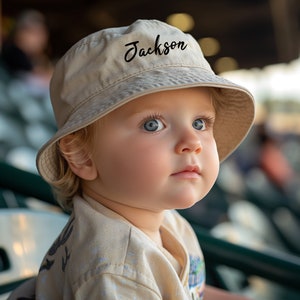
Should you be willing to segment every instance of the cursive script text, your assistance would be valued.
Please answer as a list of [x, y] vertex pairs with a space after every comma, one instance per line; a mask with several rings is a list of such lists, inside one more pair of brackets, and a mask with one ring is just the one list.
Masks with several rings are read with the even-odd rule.
[[182, 51], [186, 49], [187, 45], [184, 41], [175, 41], [160, 43], [160, 35], [157, 35], [155, 42], [153, 47], [145, 48], [139, 48], [139, 41], [135, 41], [125, 44], [126, 47], [129, 47], [125, 54], [124, 58], [126, 62], [129, 62], [133, 60], [136, 56], [143, 57], [150, 55], [168, 55], [170, 52], [170, 50], [178, 49]]

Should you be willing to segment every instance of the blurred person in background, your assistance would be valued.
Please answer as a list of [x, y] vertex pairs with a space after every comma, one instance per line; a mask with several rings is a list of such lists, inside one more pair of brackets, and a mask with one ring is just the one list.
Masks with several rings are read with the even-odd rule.
[[295, 172], [289, 162], [282, 151], [279, 143], [274, 136], [267, 132], [265, 124], [260, 124], [257, 128], [257, 130], [260, 147], [259, 165], [260, 167], [274, 186], [281, 191], [284, 191], [289, 182], [291, 182], [295, 176]]
[[30, 83], [48, 87], [51, 75], [52, 75], [52, 65], [47, 52], [48, 51], [49, 33], [45, 18], [43, 14], [34, 10], [26, 10], [20, 14], [16, 20], [14, 25], [7, 37], [3, 42], [3, 47], [1, 55], [1, 61], [2, 65], [12, 77], [16, 76], [26, 80]]

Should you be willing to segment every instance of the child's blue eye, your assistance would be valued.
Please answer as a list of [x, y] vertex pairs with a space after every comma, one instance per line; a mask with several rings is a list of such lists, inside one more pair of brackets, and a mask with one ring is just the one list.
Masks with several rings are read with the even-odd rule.
[[158, 131], [163, 129], [164, 127], [163, 123], [160, 120], [156, 119], [151, 119], [147, 121], [143, 124], [143, 128], [147, 131], [152, 132]]
[[194, 120], [192, 126], [197, 130], [202, 130], [206, 129], [206, 124], [204, 120], [199, 118], [199, 119]]

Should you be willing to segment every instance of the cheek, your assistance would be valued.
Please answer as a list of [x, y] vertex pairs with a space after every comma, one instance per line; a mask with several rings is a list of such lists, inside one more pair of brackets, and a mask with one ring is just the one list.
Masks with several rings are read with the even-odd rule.
[[203, 150], [200, 155], [203, 165], [204, 169], [210, 180], [216, 179], [218, 175], [219, 171], [219, 165], [220, 165], [218, 152], [216, 143], [214, 139], [210, 138], [205, 141], [205, 145], [203, 148]]
[[123, 152], [119, 157], [119, 159], [114, 162], [116, 168], [119, 166], [119, 175], [126, 179], [130, 179], [131, 182], [133, 178], [141, 184], [144, 180], [145, 184], [152, 182], [158, 177], [162, 170], [163, 155], [161, 150], [156, 147], [146, 147], [138, 148], [133, 146], [129, 149]]
[[209, 160], [208, 158], [209, 163], [209, 167], [207, 168], [210, 173], [211, 180], [214, 182], [217, 179], [219, 172], [220, 165], [219, 160], [219, 156], [218, 154], [216, 142], [213, 140], [211, 144], [210, 151]]
[[99, 157], [99, 167], [98, 169], [101, 180], [105, 185], [128, 194], [138, 193], [138, 190], [147, 190], [158, 184], [165, 171], [163, 164], [166, 160], [160, 148], [152, 145], [147, 147], [146, 146], [136, 145], [133, 143], [129, 143], [124, 147], [119, 147], [107, 152], [107, 154], [102, 156], [102, 163]]

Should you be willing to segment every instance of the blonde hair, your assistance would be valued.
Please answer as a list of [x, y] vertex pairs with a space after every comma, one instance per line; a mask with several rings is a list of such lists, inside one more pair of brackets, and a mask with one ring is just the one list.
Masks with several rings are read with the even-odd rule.
[[75, 194], [82, 194], [81, 179], [70, 169], [69, 163], [84, 164], [90, 157], [94, 138], [98, 122], [96, 121], [90, 125], [68, 135], [63, 138], [65, 147], [61, 147], [61, 140], [57, 142], [57, 149], [58, 159], [57, 163], [58, 171], [58, 175], [57, 179], [51, 183], [56, 199], [63, 209], [67, 211], [71, 211], [73, 207], [73, 203], [72, 200]]

